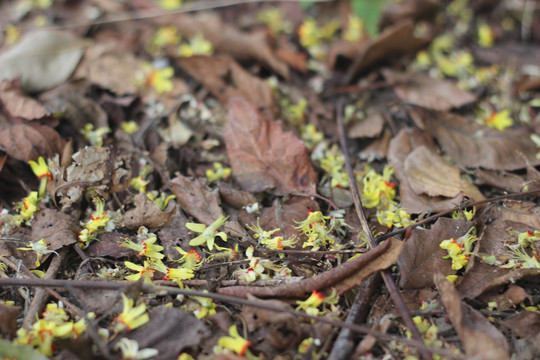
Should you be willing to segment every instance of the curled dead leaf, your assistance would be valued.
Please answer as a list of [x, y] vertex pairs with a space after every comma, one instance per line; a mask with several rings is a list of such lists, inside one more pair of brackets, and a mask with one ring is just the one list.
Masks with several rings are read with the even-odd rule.
[[6, 127], [0, 128], [0, 150], [4, 151], [10, 156], [16, 159], [26, 162], [30, 160], [36, 160], [40, 156], [47, 158], [53, 157], [53, 154], [62, 153], [66, 141], [52, 128], [48, 126], [30, 123], [23, 123], [21, 124], [13, 124]]

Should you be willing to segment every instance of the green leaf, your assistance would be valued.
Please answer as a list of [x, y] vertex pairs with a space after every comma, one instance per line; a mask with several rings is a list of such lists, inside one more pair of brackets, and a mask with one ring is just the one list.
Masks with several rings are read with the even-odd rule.
[[27, 345], [17, 345], [9, 341], [5, 340], [0, 340], [0, 358], [5, 359], [9, 358], [9, 359], [32, 360], [48, 360], [48, 358], [33, 348]]
[[375, 37], [378, 33], [378, 27], [379, 21], [381, 16], [384, 3], [388, 2], [390, 0], [351, 0], [352, 8], [358, 18], [359, 17], [363, 21], [366, 29], [368, 33], [371, 37]]

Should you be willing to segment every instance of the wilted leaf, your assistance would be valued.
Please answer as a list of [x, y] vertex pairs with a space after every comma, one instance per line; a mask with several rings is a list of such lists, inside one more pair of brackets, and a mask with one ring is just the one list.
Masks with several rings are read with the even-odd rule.
[[176, 359], [184, 349], [203, 343], [210, 334], [208, 326], [201, 320], [197, 319], [194, 315], [175, 308], [171, 308], [164, 306], [159, 306], [149, 312], [150, 317], [150, 321], [143, 326], [134, 330], [127, 334], [127, 337], [138, 342], [139, 349], [148, 348], [153, 348], [159, 350], [159, 359]]
[[40, 30], [28, 34], [10, 49], [0, 54], [0, 80], [5, 79], [10, 80], [20, 78], [23, 89], [28, 92], [38, 92], [52, 88], [66, 81], [75, 69], [82, 55], [84, 43], [72, 34], [67, 32], [44, 30]]
[[58, 153], [61, 153], [65, 145], [65, 141], [52, 127], [36, 124], [14, 124], [0, 129], [0, 150], [4, 151], [13, 158], [27, 162], [30, 160], [36, 160], [40, 155], [45, 158], [49, 158]]
[[23, 93], [20, 88], [15, 86], [7, 80], [3, 80], [0, 85], [0, 101], [11, 117], [19, 117], [30, 120], [41, 118], [50, 114], [40, 103]]
[[370, 138], [378, 136], [382, 132], [385, 121], [384, 117], [383, 112], [373, 108], [366, 109], [366, 114], [365, 118], [361, 119], [357, 119], [353, 118], [347, 125], [347, 136], [350, 138], [363, 138], [365, 137]]
[[253, 204], [257, 202], [257, 200], [254, 195], [249, 192], [243, 191], [236, 189], [228, 183], [224, 182], [218, 182], [218, 187], [220, 195], [225, 202], [234, 207], [239, 209], [245, 206]]
[[456, 273], [451, 267], [452, 259], [442, 259], [449, 253], [438, 245], [444, 240], [460, 237], [466, 233], [472, 225], [472, 223], [461, 219], [456, 219], [440, 218], [429, 230], [423, 229], [414, 229], [402, 248], [401, 253], [397, 261], [401, 273], [400, 286], [405, 289], [415, 289], [433, 286], [433, 272], [439, 271], [445, 276]]
[[540, 313], [528, 311], [523, 311], [507, 318], [501, 321], [503, 325], [511, 329], [513, 333], [517, 336], [525, 338], [529, 344], [533, 347], [535, 355], [540, 354]]
[[[17, 319], [21, 309], [19, 306], [12, 306], [4, 304], [0, 304], [0, 334], [2, 338], [6, 338], [10, 339], [14, 337], [18, 327], [17, 323]], [[2, 355], [1, 351], [0, 355]]]
[[124, 214], [121, 225], [131, 229], [136, 229], [142, 226], [152, 229], [170, 225], [176, 209], [174, 202], [170, 202], [168, 207], [163, 211], [148, 198], [146, 194], [140, 193], [134, 197], [135, 208], [128, 211]]
[[272, 91], [267, 83], [259, 78], [254, 76], [247, 72], [232, 59], [224, 56], [196, 56], [188, 58], [182, 58], [178, 59], [180, 65], [186, 72], [197, 80], [203, 85], [223, 104], [229, 104], [230, 99], [234, 97], [241, 97], [245, 99], [261, 110], [267, 116], [275, 116], [277, 112], [277, 107], [273, 97]]
[[219, 216], [223, 214], [220, 204], [218, 189], [210, 189], [207, 184], [205, 179], [201, 178], [192, 179], [177, 173], [177, 176], [170, 181], [169, 185], [182, 209], [194, 217], [200, 222], [210, 226]]
[[478, 311], [466, 304], [461, 302], [459, 295], [453, 284], [448, 281], [440, 273], [436, 273], [433, 279], [441, 296], [441, 300], [454, 327], [460, 338], [466, 353], [468, 357], [483, 360], [503, 360], [510, 359], [509, 354], [509, 347], [504, 335], [497, 330], [498, 329]]
[[253, 105], [241, 98], [233, 98], [230, 102], [227, 122], [224, 136], [228, 155], [230, 159], [234, 177], [245, 191], [260, 192], [273, 188], [277, 194], [287, 194], [297, 192], [307, 194], [314, 194], [317, 177], [306, 151], [304, 143], [293, 134], [283, 130], [279, 124], [261, 115]]
[[495, 302], [498, 309], [508, 309], [518, 305], [526, 300], [533, 301], [532, 297], [529, 295], [523, 287], [514, 284], [510, 284], [504, 292], [500, 293], [499, 289], [497, 288], [487, 292], [483, 293], [478, 299], [483, 302], [487, 304], [491, 302]]
[[132, 250], [122, 245], [125, 239], [129, 239], [130, 238], [129, 234], [122, 233], [116, 232], [107, 232], [98, 235], [98, 240], [100, 241], [92, 242], [90, 245], [85, 251], [86, 255], [90, 257], [100, 257], [109, 256], [115, 258], [127, 257], [133, 254]]
[[540, 159], [536, 158], [537, 149], [534, 143], [530, 138], [529, 133], [520, 128], [516, 129], [510, 128], [502, 132], [482, 125], [458, 115], [447, 113], [442, 113], [435, 117], [430, 117], [434, 136], [440, 144], [445, 153], [461, 166], [470, 167], [479, 167], [497, 170], [513, 170], [525, 168], [528, 161], [532, 166], [540, 165]]
[[417, 195], [426, 194], [430, 196], [454, 197], [462, 193], [466, 195], [475, 201], [483, 200], [485, 198], [476, 187], [464, 179], [461, 178], [459, 169], [446, 161], [440, 156], [436, 154], [425, 146], [420, 146], [413, 150], [407, 157], [404, 164], [404, 169], [409, 185]]
[[404, 21], [393, 26], [385, 31], [376, 38], [370, 41], [363, 50], [358, 53], [353, 63], [349, 69], [346, 76], [346, 83], [350, 83], [355, 76], [362, 73], [371, 67], [387, 61], [393, 60], [405, 54], [415, 52], [427, 44], [428, 39], [417, 37], [414, 32], [414, 23], [409, 21]]
[[387, 81], [395, 82], [394, 89], [397, 95], [405, 102], [418, 105], [429, 109], [441, 111], [448, 111], [454, 108], [458, 108], [475, 101], [476, 97], [472, 94], [459, 88], [450, 80], [433, 79], [427, 75], [417, 73], [411, 74], [398, 72], [385, 68], [384, 75]]
[[419, 147], [428, 145], [428, 142], [424, 134], [420, 130], [404, 129], [390, 141], [388, 153], [388, 161], [395, 170], [395, 176], [399, 179], [400, 199], [403, 206], [409, 213], [420, 213], [432, 211], [435, 212], [447, 210], [458, 205], [465, 199], [462, 193], [453, 198], [431, 197], [424, 195], [418, 195], [412, 189], [405, 171], [404, 163], [410, 153], [415, 149]]

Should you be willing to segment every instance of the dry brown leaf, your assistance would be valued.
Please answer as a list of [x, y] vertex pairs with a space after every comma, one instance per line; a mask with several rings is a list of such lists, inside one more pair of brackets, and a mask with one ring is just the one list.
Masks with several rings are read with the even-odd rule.
[[178, 309], [164, 306], [159, 306], [149, 312], [150, 321], [125, 335], [139, 344], [139, 349], [150, 348], [158, 349], [160, 359], [176, 359], [183, 350], [199, 344], [204, 341], [210, 334], [210, 330], [206, 324], [191, 314]]
[[134, 200], [135, 208], [130, 210], [125, 213], [122, 219], [122, 226], [132, 229], [136, 229], [142, 226], [152, 229], [170, 225], [173, 217], [176, 211], [176, 206], [174, 202], [169, 202], [167, 208], [163, 211], [148, 198], [146, 194], [140, 193], [135, 196]]
[[251, 205], [257, 202], [257, 200], [253, 194], [249, 192], [239, 190], [234, 188], [233, 186], [226, 182], [218, 181], [218, 187], [220, 195], [224, 201], [235, 208], [239, 209], [248, 205]]
[[[516, 282], [521, 279], [533, 277], [540, 275], [540, 269], [534, 268], [526, 268], [514, 270], [502, 268], [484, 263], [478, 259], [470, 269], [466, 272], [457, 288], [464, 297], [472, 299], [490, 289]], [[519, 232], [530, 230], [530, 227], [524, 224], [498, 219], [486, 227], [479, 243], [478, 255], [487, 254], [492, 255], [504, 262], [510, 258], [508, 250], [504, 243], [516, 243], [516, 236], [510, 233], [509, 228]]]
[[233, 98], [230, 102], [227, 122], [224, 135], [227, 151], [231, 164], [233, 175], [244, 191], [257, 192], [273, 189], [278, 194], [288, 194], [293, 193], [314, 194], [317, 177], [309, 159], [304, 143], [291, 132], [285, 132], [279, 124], [263, 116], [254, 105], [241, 98]]
[[404, 165], [405, 174], [408, 179], [408, 183], [416, 195], [426, 194], [432, 196], [455, 197], [461, 193], [466, 195], [475, 201], [479, 201], [485, 198], [476, 187], [464, 179], [461, 178], [459, 169], [446, 161], [440, 156], [436, 154], [425, 146], [419, 146], [410, 153], [405, 160]]
[[520, 286], [514, 284], [510, 284], [506, 290], [502, 293], [500, 293], [500, 289], [495, 289], [486, 292], [477, 298], [487, 304], [494, 301], [497, 305], [497, 309], [508, 309], [518, 305], [526, 300], [533, 301], [532, 297], [528, 294], [524, 288]]
[[432, 197], [425, 195], [417, 195], [412, 189], [405, 172], [404, 163], [408, 155], [419, 146], [430, 145], [424, 134], [420, 130], [406, 129], [401, 130], [390, 142], [388, 153], [388, 160], [390, 164], [395, 170], [395, 176], [399, 179], [400, 199], [403, 206], [409, 213], [420, 213], [432, 211], [435, 212], [444, 211], [459, 205], [464, 199], [463, 193], [458, 194], [455, 198]]
[[383, 73], [387, 81], [397, 83], [394, 87], [395, 92], [403, 101], [430, 109], [440, 111], [448, 111], [453, 108], [457, 108], [476, 101], [476, 97], [472, 94], [457, 87], [454, 82], [447, 80], [434, 79], [426, 75], [419, 73], [403, 73], [395, 71], [386, 68]]
[[14, 338], [18, 327], [17, 319], [21, 309], [19, 306], [12, 306], [5, 304], [0, 304], [0, 333], [3, 339], [10, 339]]
[[219, 216], [223, 214], [220, 204], [218, 189], [210, 189], [207, 184], [206, 180], [202, 178], [193, 179], [177, 173], [177, 176], [170, 181], [169, 185], [182, 209], [202, 223], [208, 225], [212, 224]]
[[386, 269], [395, 264], [401, 251], [403, 244], [403, 242], [396, 238], [391, 238], [388, 240], [390, 243], [388, 248], [386, 251], [364, 267], [361, 268], [350, 276], [337, 283], [332, 287], [336, 289], [337, 294], [341, 296], [348, 291], [353, 288], [360, 285], [365, 278], [374, 273], [381, 270]]
[[402, 248], [401, 253], [397, 261], [401, 273], [400, 286], [405, 289], [417, 289], [433, 286], [433, 273], [438, 270], [445, 276], [457, 273], [451, 267], [452, 259], [443, 259], [449, 252], [439, 247], [441, 241], [462, 236], [470, 229], [473, 223], [460, 219], [440, 218], [429, 230], [423, 229], [414, 229]]
[[517, 193], [522, 191], [527, 184], [527, 182], [522, 176], [515, 174], [503, 171], [477, 169], [475, 173], [477, 177], [474, 184], [483, 185], [487, 185], [496, 187], [507, 191], [513, 193]]
[[477, 124], [475, 121], [467, 119], [461, 116], [449, 113], [441, 113], [434, 117], [430, 117], [431, 121], [433, 134], [446, 154], [461, 166], [470, 167], [479, 167], [496, 170], [514, 170], [524, 168], [529, 164], [535, 166], [540, 164], [540, 159], [536, 158], [537, 149], [535, 144], [530, 138], [529, 133], [520, 128], [516, 129], [510, 128], [502, 132], [498, 130]]
[[119, 258], [131, 256], [134, 252], [132, 250], [122, 245], [125, 240], [130, 238], [130, 235], [126, 233], [114, 232], [107, 232], [98, 235], [98, 241], [91, 243], [89, 247], [85, 250], [85, 254], [90, 257], [102, 257], [107, 256], [112, 257], [117, 259]]
[[52, 127], [36, 124], [24, 123], [22, 124], [14, 124], [0, 129], [0, 150], [4, 151], [10, 156], [16, 159], [26, 162], [30, 160], [36, 160], [40, 156], [47, 158], [54, 157], [52, 155], [63, 152], [65, 141]]
[[347, 125], [347, 136], [350, 138], [365, 138], [363, 137], [371, 138], [379, 136], [383, 129], [385, 121], [384, 117], [383, 112], [377, 109], [373, 108], [366, 109], [366, 114], [365, 118], [361, 119], [353, 118]]
[[98, 42], [86, 49], [85, 54], [73, 77], [76, 79], [81, 78], [85, 78], [90, 82], [115, 93], [119, 96], [136, 93], [137, 89], [135, 80], [136, 72], [142, 68], [142, 61], [136, 58], [133, 53], [128, 51], [118, 52], [115, 44], [111, 42], [108, 43]]
[[515, 336], [523, 337], [532, 348], [534, 356], [538, 357], [540, 354], [540, 313], [528, 311], [523, 311], [507, 318], [501, 321], [503, 325], [511, 329]]
[[30, 120], [41, 118], [50, 114], [39, 102], [28, 96], [19, 88], [8, 81], [5, 80], [0, 83], [0, 101], [11, 117], [19, 117]]
[[442, 274], [436, 273], [433, 280], [437, 288], [441, 295], [441, 300], [454, 327], [460, 338], [466, 353], [468, 357], [473, 357], [480, 360], [509, 360], [509, 347], [505, 337], [498, 329], [478, 311], [461, 301], [458, 293], [453, 284], [447, 280]]
[[385, 5], [381, 21], [382, 24], [393, 24], [406, 19], [412, 20], [416, 22], [420, 20], [433, 17], [442, 6], [442, 1], [438, 0], [407, 0], [397, 3], [389, 3]]
[[209, 12], [202, 12], [194, 15], [188, 14], [182, 14], [176, 15], [172, 18], [164, 18], [163, 22], [173, 22], [180, 34], [188, 38], [201, 34], [203, 35], [205, 39], [211, 42], [217, 52], [229, 54], [236, 59], [241, 60], [253, 59], [267, 66], [285, 79], [289, 78], [289, 70], [287, 66], [284, 62], [277, 58], [270, 46], [264, 31], [259, 31], [243, 32], [239, 30], [232, 24], [223, 22], [217, 14]]
[[252, 75], [246, 71], [231, 58], [224, 56], [196, 56], [188, 58], [182, 58], [178, 59], [180, 65], [186, 72], [197, 80], [202, 84], [223, 104], [228, 104], [230, 99], [234, 97], [242, 97], [254, 105], [259, 109], [267, 116], [274, 117], [277, 112], [277, 107], [273, 96], [272, 91], [267, 83], [259, 78]]
[[346, 76], [346, 83], [350, 83], [354, 76], [361, 74], [371, 67], [376, 65], [385, 61], [389, 61], [408, 53], [413, 53], [427, 44], [430, 39], [417, 37], [414, 32], [414, 23], [410, 21], [405, 21], [394, 25], [379, 35], [379, 36], [368, 43], [363, 50], [358, 53], [353, 63], [349, 69]]
[[78, 237], [79, 227], [75, 220], [69, 215], [53, 209], [44, 208], [34, 214], [34, 218], [32, 221], [32, 228], [31, 237], [32, 241], [37, 242], [43, 238], [47, 242], [49, 250], [57, 250], [63, 247], [76, 243]]

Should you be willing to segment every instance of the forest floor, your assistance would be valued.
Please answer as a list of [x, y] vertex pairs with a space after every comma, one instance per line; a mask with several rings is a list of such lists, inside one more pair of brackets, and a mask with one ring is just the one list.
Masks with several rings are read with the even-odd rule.
[[540, 5], [539, 1], [427, 0], [273, 1], [88, 0], [14, 0], [0, 4], [0, 356], [11, 359], [471, 359], [532, 359], [540, 356], [540, 209], [537, 205], [540, 186]]

